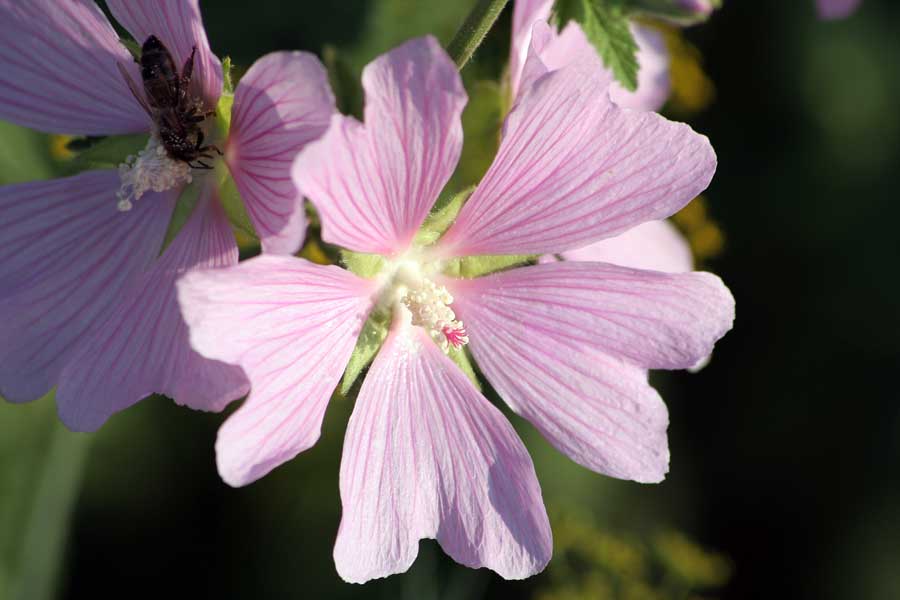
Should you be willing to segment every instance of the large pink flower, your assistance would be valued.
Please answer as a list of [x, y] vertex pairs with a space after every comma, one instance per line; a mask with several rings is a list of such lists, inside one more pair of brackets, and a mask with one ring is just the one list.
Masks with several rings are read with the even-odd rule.
[[862, 0], [817, 0], [817, 5], [819, 16], [823, 19], [833, 20], [847, 17], [856, 11], [862, 3]]
[[[98, 6], [91, 0], [0, 0], [0, 117], [42, 131], [87, 135], [150, 132], [147, 148], [126, 167], [85, 172], [65, 179], [1, 187], [0, 195], [0, 395], [13, 402], [33, 401], [58, 384], [57, 399], [62, 420], [72, 429], [91, 430], [101, 425], [110, 415], [155, 392], [195, 408], [216, 410], [248, 387], [240, 369], [204, 358], [192, 350], [175, 298], [174, 280], [187, 269], [234, 265], [239, 254], [217, 193], [222, 170], [200, 172], [168, 158], [160, 145], [150, 117], [132, 95], [116, 64], [124, 66], [140, 86], [139, 69]], [[290, 179], [290, 164], [299, 148], [325, 131], [334, 108], [324, 69], [311, 54], [276, 52], [261, 59], [246, 73], [234, 96], [230, 136], [224, 141], [225, 159], [266, 251], [291, 252], [302, 242], [304, 216], [300, 199]], [[222, 66], [209, 47], [196, 0], [107, 0], [111, 13], [139, 42], [155, 34], [172, 53], [180, 69], [196, 47], [192, 92], [208, 111], [216, 108], [223, 86]], [[191, 178], [198, 198], [187, 224], [158, 259], [173, 208]], [[211, 117], [205, 126], [216, 127]]]
[[348, 581], [360, 582], [409, 569], [422, 538], [436, 538], [446, 552], [463, 565], [488, 567], [506, 578], [522, 578], [542, 570], [551, 555], [551, 533], [531, 459], [511, 427], [454, 361], [467, 343], [485, 376], [513, 410], [534, 423], [555, 446], [579, 463], [601, 473], [644, 482], [660, 481], [668, 469], [667, 408], [647, 381], [647, 368], [690, 368], [731, 327], [734, 300], [718, 278], [706, 273], [666, 274], [582, 261], [525, 266], [470, 279], [456, 276], [479, 255], [535, 255], [573, 249], [673, 213], [708, 185], [716, 166], [708, 139], [654, 114], [621, 110], [607, 98], [607, 80], [576, 65], [537, 76], [508, 116], [502, 143], [493, 165], [439, 241], [428, 245], [416, 234], [455, 167], [462, 147], [461, 113], [468, 99], [453, 63], [433, 38], [416, 39], [378, 58], [364, 69], [365, 123], [336, 115], [327, 134], [300, 153], [293, 170], [296, 183], [319, 208], [325, 240], [351, 251], [381, 256], [354, 259], [380, 266], [371, 278], [289, 257], [263, 256], [227, 269], [189, 273], [179, 283], [179, 297], [195, 349], [211, 358], [242, 366], [252, 383], [248, 400], [221, 428], [216, 448], [220, 473], [230, 485], [247, 485], [317, 442], [324, 411], [367, 319], [390, 318], [390, 329], [362, 384], [345, 439], [340, 480], [343, 516], [334, 552], [338, 573]]

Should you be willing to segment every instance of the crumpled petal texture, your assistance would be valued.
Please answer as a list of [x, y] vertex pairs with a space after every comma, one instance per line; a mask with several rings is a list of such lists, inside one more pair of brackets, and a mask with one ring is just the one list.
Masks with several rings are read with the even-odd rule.
[[[247, 392], [247, 382], [239, 368], [205, 359], [190, 348], [187, 328], [177, 305], [175, 283], [179, 276], [190, 269], [218, 268], [238, 263], [238, 251], [228, 222], [212, 188], [206, 187], [188, 222], [169, 247], [113, 307], [108, 318], [80, 343], [79, 348], [62, 372], [56, 397], [61, 420], [71, 429], [79, 431], [95, 431], [113, 414], [129, 407], [153, 393], [163, 394], [190, 408], [217, 411], [223, 409], [227, 402]], [[124, 216], [134, 220], [139, 216], [130, 212]], [[137, 207], [151, 200], [143, 197]]]
[[111, 25], [93, 0], [0, 0], [0, 119], [46, 132], [85, 135], [106, 135], [149, 131], [151, 121], [132, 95], [116, 66], [121, 61], [140, 82], [138, 70], [131, 56], [123, 46]]
[[585, 70], [582, 65], [573, 65], [544, 75], [524, 93], [506, 120], [505, 133], [496, 159], [439, 244], [447, 255], [508, 254], [540, 254], [568, 251], [613, 236], [643, 222], [666, 218], [681, 208], [708, 186], [716, 168], [716, 156], [707, 138], [683, 124], [671, 122], [655, 114], [618, 108], [605, 93], [606, 83], [592, 70]]
[[301, 247], [307, 223], [302, 199], [291, 178], [291, 167], [298, 152], [308, 143], [318, 138], [327, 130], [335, 109], [335, 101], [328, 82], [327, 72], [314, 55], [302, 52], [277, 52], [262, 57], [243, 75], [235, 92], [231, 127], [226, 154], [227, 163], [265, 252], [292, 254]]
[[341, 465], [340, 484], [343, 514], [334, 553], [338, 573], [347, 581], [359, 583], [407, 570], [416, 558], [420, 538], [436, 538], [445, 552], [458, 562], [469, 567], [488, 567], [506, 579], [524, 578], [541, 571], [548, 562], [552, 551], [551, 531], [531, 459], [509, 423], [419, 328], [392, 331], [364, 381], [348, 426]]
[[251, 382], [251, 392], [244, 405], [227, 420], [220, 430], [216, 447], [220, 476], [233, 487], [249, 484], [313, 445], [318, 440], [326, 405], [342, 374], [372, 303], [373, 284], [335, 266], [322, 266], [291, 257], [265, 255], [246, 261], [234, 268], [212, 271], [191, 272], [179, 284], [179, 299], [194, 348], [206, 357], [241, 366]]
[[0, 314], [7, 316], [0, 321], [0, 395], [11, 401], [23, 402], [39, 398], [55, 386], [59, 374], [87, 333], [97, 322], [103, 322], [124, 293], [158, 254], [177, 193], [148, 193], [128, 214], [117, 211], [115, 194], [120, 184], [116, 171], [88, 171], [68, 178], [0, 187], [0, 280]]
[[294, 167], [294, 179], [298, 187], [319, 209], [325, 241], [356, 251], [389, 255], [399, 254], [407, 248], [456, 167], [461, 150], [463, 137], [461, 116], [467, 97], [456, 67], [433, 37], [413, 39], [376, 59], [363, 71], [363, 85], [366, 95], [365, 126], [351, 117], [335, 116], [330, 129], [321, 140], [309, 145], [298, 157]]
[[107, 4], [115, 19], [141, 44], [151, 35], [157, 36], [172, 54], [179, 71], [191, 55], [192, 49], [196, 47], [193, 76], [195, 92], [204, 99], [208, 107], [214, 108], [222, 91], [223, 79], [221, 62], [211, 51], [203, 24], [198, 0], [107, 0]]

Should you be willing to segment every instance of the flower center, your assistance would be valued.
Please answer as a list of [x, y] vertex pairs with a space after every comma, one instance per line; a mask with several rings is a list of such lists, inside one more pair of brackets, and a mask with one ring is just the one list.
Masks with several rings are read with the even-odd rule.
[[401, 311], [405, 318], [409, 318], [411, 325], [423, 328], [431, 338], [446, 354], [452, 349], [458, 349], [467, 344], [469, 340], [466, 329], [462, 321], [458, 320], [451, 306], [453, 298], [445, 286], [436, 283], [424, 274], [438, 271], [438, 265], [429, 263], [424, 264], [418, 260], [404, 259], [388, 265], [383, 274], [386, 284], [382, 297], [386, 303]]
[[439, 285], [428, 279], [422, 278], [417, 286], [407, 288], [406, 292], [401, 296], [400, 301], [410, 312], [412, 325], [422, 327], [446, 354], [451, 347], [457, 350], [469, 342], [466, 330], [462, 321], [457, 320], [454, 312], [450, 307], [453, 301], [453, 297], [444, 286]]
[[146, 147], [137, 155], [131, 155], [118, 167], [121, 185], [117, 194], [119, 211], [130, 211], [133, 207], [133, 203], [141, 198], [147, 191], [161, 192], [192, 182], [191, 167], [187, 162], [172, 159], [155, 133], [150, 136]]

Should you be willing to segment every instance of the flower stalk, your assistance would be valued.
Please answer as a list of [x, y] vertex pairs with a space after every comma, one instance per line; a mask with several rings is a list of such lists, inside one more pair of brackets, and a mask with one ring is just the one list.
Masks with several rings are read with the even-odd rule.
[[459, 70], [465, 66], [492, 27], [507, 3], [507, 0], [479, 0], [473, 8], [447, 48], [447, 51]]

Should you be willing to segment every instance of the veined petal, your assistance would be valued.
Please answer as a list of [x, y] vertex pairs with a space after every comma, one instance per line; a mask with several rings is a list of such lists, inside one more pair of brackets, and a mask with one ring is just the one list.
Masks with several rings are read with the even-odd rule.
[[226, 151], [226, 160], [253, 224], [260, 237], [264, 251], [291, 255], [301, 247], [307, 225], [302, 198], [291, 179], [291, 167], [298, 152], [308, 143], [318, 138], [327, 130], [335, 109], [335, 103], [324, 67], [314, 55], [303, 52], [277, 52], [265, 56], [257, 61], [241, 79], [235, 93], [231, 130]]
[[137, 67], [107, 19], [93, 0], [70, 0], [63, 2], [52, 0], [0, 0], [0, 119], [46, 132], [88, 135], [106, 135], [145, 131], [150, 128], [150, 119], [134, 99], [115, 63], [123, 63], [140, 82]]
[[307, 146], [298, 157], [294, 167], [294, 179], [298, 187], [319, 209], [325, 241], [356, 251], [391, 255], [405, 251], [458, 163], [463, 138], [461, 116], [467, 97], [455, 65], [433, 37], [412, 40], [378, 58], [366, 67], [363, 74], [363, 84], [366, 94], [365, 125], [349, 117], [335, 116], [329, 130], [321, 140]]
[[316, 443], [327, 403], [345, 368], [372, 304], [373, 284], [335, 266], [320, 266], [298, 258], [264, 255], [223, 270], [191, 272], [178, 283], [179, 299], [194, 348], [206, 357], [241, 366], [251, 383], [251, 392], [243, 406], [221, 427], [216, 446], [219, 472], [225, 482], [235, 487], [251, 483]]
[[513, 98], [518, 95], [523, 70], [525, 66], [531, 44], [532, 28], [537, 21], [549, 22], [554, 0], [515, 0], [513, 12], [512, 33], [509, 64], [510, 82]]
[[602, 262], [630, 268], [676, 273], [693, 271], [693, 258], [690, 246], [682, 234], [669, 221], [649, 221], [633, 228], [613, 238], [607, 239], [578, 249], [566, 251], [561, 255], [567, 260], [589, 262]]
[[179, 190], [161, 194], [150, 192], [128, 213], [117, 211], [115, 196], [121, 182], [116, 171], [93, 171], [62, 179], [0, 187], [0, 283], [0, 395], [12, 401], [28, 401], [41, 397], [56, 384], [60, 373], [87, 332], [103, 325], [128, 288], [157, 255]]
[[709, 273], [686, 273], [672, 274], [653, 271], [642, 271], [603, 263], [561, 262], [518, 268], [471, 280], [446, 280], [447, 285], [454, 297], [454, 310], [470, 331], [470, 341], [478, 336], [475, 325], [470, 327], [471, 319], [477, 321], [482, 313], [501, 313], [525, 334], [553, 336], [573, 347], [605, 353], [644, 368], [663, 369], [687, 369], [711, 352], [714, 344], [731, 328], [734, 316], [734, 299], [719, 278]]
[[503, 139], [495, 161], [439, 244], [448, 255], [553, 253], [574, 249], [618, 234], [642, 222], [664, 218], [683, 207], [710, 183], [717, 160], [708, 139], [683, 124], [673, 123], [653, 113], [618, 108], [608, 97], [606, 77], [580, 62], [542, 76], [524, 92], [506, 120]]
[[202, 20], [198, 0], [107, 0], [107, 4], [115, 19], [141, 44], [151, 35], [157, 36], [172, 54], [179, 72], [192, 53], [192, 49], [196, 47], [193, 76], [196, 90], [210, 107], [214, 107], [222, 91], [222, 67], [220, 61], [211, 51]]
[[420, 538], [435, 538], [453, 560], [470, 567], [488, 567], [507, 579], [525, 578], [542, 570], [550, 558], [552, 546], [550, 529], [531, 459], [517, 435], [501, 413], [477, 392], [469, 380], [419, 328], [400, 327], [391, 332], [365, 379], [348, 426], [341, 465], [340, 484], [343, 514], [334, 553], [338, 573], [347, 581], [358, 583], [406, 571], [416, 558]]
[[[95, 431], [112, 415], [155, 393], [167, 395], [180, 404], [197, 409], [219, 411], [230, 401], [246, 394], [248, 385], [240, 369], [203, 358], [190, 348], [187, 329], [177, 303], [175, 283], [180, 275], [189, 269], [214, 269], [238, 263], [238, 251], [227, 219], [212, 186], [207, 186], [187, 223], [164, 253], [122, 296], [102, 326], [93, 328], [62, 372], [56, 396], [60, 418], [71, 430]], [[149, 199], [143, 198], [136, 206], [146, 204]]]
[[817, 5], [819, 16], [823, 19], [827, 19], [831, 20], [844, 18], [856, 11], [861, 4], [862, 0], [817, 0]]

